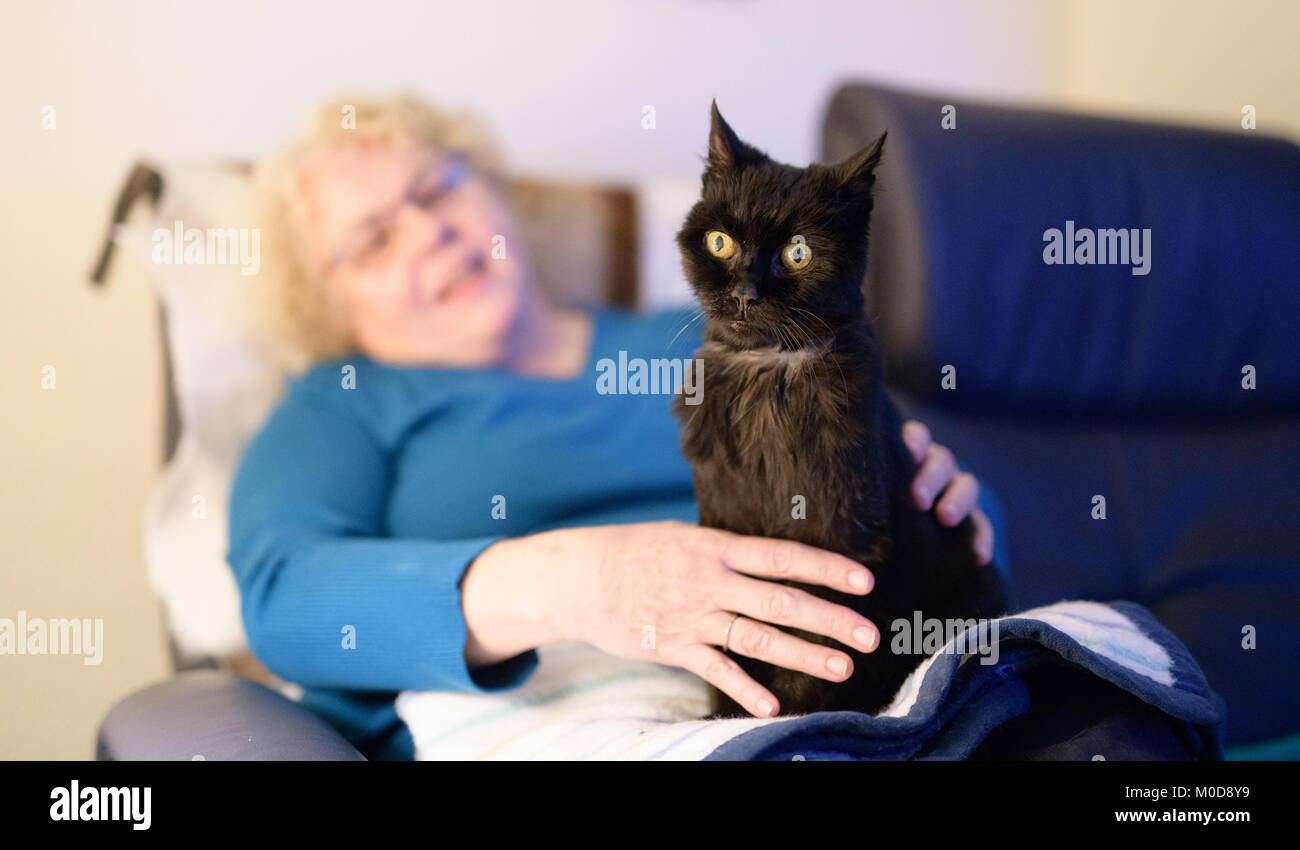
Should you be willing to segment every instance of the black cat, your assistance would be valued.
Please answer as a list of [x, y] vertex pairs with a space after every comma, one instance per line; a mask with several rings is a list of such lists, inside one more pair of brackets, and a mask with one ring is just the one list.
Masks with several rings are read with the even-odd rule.
[[[691, 462], [701, 524], [743, 534], [790, 539], [845, 555], [867, 566], [875, 576], [874, 589], [864, 597], [792, 582], [794, 586], [862, 613], [880, 629], [880, 644], [868, 655], [822, 636], [791, 628], [798, 638], [847, 650], [855, 665], [852, 677], [837, 683], [731, 653], [744, 670], [779, 697], [783, 714], [845, 709], [874, 713], [885, 706], [924, 656], [891, 652], [890, 625], [895, 618], [988, 619], [1004, 613], [1003, 588], [994, 566], [980, 566], [972, 549], [973, 524], [969, 518], [950, 529], [916, 507], [909, 492], [917, 467], [901, 436], [902, 417], [886, 391], [881, 353], [865, 313], [863, 289], [874, 177], [885, 135], [839, 165], [799, 168], [779, 163], [739, 139], [723, 119], [714, 103], [703, 191], [677, 236], [686, 275], [707, 317], [702, 342], [703, 384], [698, 405], [675, 400], [685, 457]], [[718, 716], [750, 716], [716, 687], [712, 706]]]

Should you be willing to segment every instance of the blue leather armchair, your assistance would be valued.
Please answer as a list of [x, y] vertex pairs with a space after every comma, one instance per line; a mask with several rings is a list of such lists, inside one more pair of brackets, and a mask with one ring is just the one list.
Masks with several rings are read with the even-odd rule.
[[[1300, 147], [1234, 127], [1228, 115], [1222, 132], [992, 106], [849, 84], [835, 92], [825, 116], [822, 159], [837, 162], [888, 128], [878, 185], [867, 283], [869, 306], [888, 352], [888, 374], [903, 406], [989, 484], [1003, 504], [1006, 526], [1001, 555], [1008, 558], [1016, 601], [1022, 608], [1068, 598], [1129, 599], [1145, 605], [1186, 644], [1228, 706], [1228, 756], [1300, 758], [1300, 485]], [[1150, 241], [1147, 273], [1134, 273], [1134, 263], [1048, 264], [1043, 257], [1053, 230], [1147, 229]], [[1104, 497], [1105, 519], [1094, 519], [1096, 496]]]

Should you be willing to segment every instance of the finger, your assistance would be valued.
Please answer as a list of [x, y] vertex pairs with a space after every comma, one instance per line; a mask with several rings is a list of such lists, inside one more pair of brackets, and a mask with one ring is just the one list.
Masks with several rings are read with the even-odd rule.
[[915, 463], [921, 463], [931, 442], [931, 436], [927, 426], [916, 420], [909, 420], [903, 424], [903, 440], [911, 452]]
[[[853, 670], [852, 658], [846, 654], [796, 637], [768, 624], [759, 622], [742, 616], [732, 621], [735, 614], [721, 612], [708, 618], [707, 628], [715, 635], [725, 635], [725, 648], [742, 655], [764, 661], [791, 670], [796, 670], [827, 680], [838, 682], [850, 677]], [[727, 632], [728, 623], [732, 629]]]
[[973, 547], [979, 559], [979, 564], [984, 565], [990, 563], [992, 559], [994, 540], [993, 528], [989, 519], [979, 508], [975, 508], [971, 514], [976, 530], [973, 543]]
[[954, 456], [950, 450], [940, 444], [931, 444], [913, 482], [913, 494], [918, 507], [922, 510], [929, 511], [935, 496], [942, 492], [957, 471]]
[[978, 495], [978, 482], [972, 474], [963, 472], [957, 474], [947, 486], [936, 507], [936, 514], [943, 525], [954, 526], [963, 520], [976, 506]]
[[723, 610], [738, 613], [761, 622], [796, 628], [828, 637], [863, 652], [872, 652], [878, 647], [880, 635], [875, 624], [854, 610], [820, 598], [801, 589], [733, 573], [719, 584], [715, 599]]
[[678, 664], [724, 692], [756, 717], [769, 717], [775, 715], [779, 708], [779, 702], [773, 694], [746, 674], [734, 660], [729, 658], [722, 652], [704, 644], [695, 644], [682, 649]]
[[733, 534], [726, 537], [721, 553], [721, 559], [726, 566], [741, 573], [764, 578], [784, 579], [823, 586], [857, 595], [869, 593], [874, 586], [874, 578], [868, 569], [850, 558], [821, 549], [792, 541]]

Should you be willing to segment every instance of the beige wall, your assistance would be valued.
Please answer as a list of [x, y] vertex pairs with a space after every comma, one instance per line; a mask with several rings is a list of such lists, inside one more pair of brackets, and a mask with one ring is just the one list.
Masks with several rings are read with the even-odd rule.
[[1208, 0], [1070, 0], [1064, 20], [1066, 55], [1063, 95], [1068, 103], [1090, 111], [1122, 114], [1146, 120], [1176, 120], [1240, 131], [1243, 105], [1256, 107], [1257, 132], [1300, 139], [1300, 4], [1292, 0], [1244, 0], [1230, 3]]
[[[0, 190], [7, 199], [0, 211], [0, 286], [0, 423], [0, 617], [14, 619], [21, 608], [29, 617], [103, 619], [103, 662], [92, 667], [71, 656], [0, 656], [0, 758], [60, 759], [93, 757], [93, 733], [102, 714], [130, 688], [165, 675], [167, 670], [158, 603], [151, 596], [144, 573], [140, 515], [160, 452], [158, 340], [152, 330], [152, 307], [142, 275], [124, 268], [107, 291], [92, 291], [86, 281], [94, 236], [103, 227], [104, 201], [86, 202], [84, 190], [43, 169], [32, 175], [50, 182], [16, 186], [12, 176]], [[55, 367], [55, 390], [41, 389], [42, 368]]]
[[[101, 716], [118, 698], [168, 672], [158, 605], [147, 587], [140, 531], [142, 508], [158, 470], [161, 406], [158, 343], [150, 287], [142, 270], [121, 262], [105, 291], [85, 282], [117, 185], [130, 161], [142, 154], [255, 155], [285, 136], [306, 104], [344, 89], [407, 88], [484, 114], [520, 170], [628, 178], [670, 172], [696, 177], [708, 98], [716, 95], [734, 124], [769, 141], [773, 156], [815, 157], [818, 114], [834, 80], [852, 76], [973, 95], [1184, 117], [1232, 125], [1243, 102], [1258, 106], [1261, 130], [1300, 127], [1294, 5], [1259, 6], [1227, 24], [1180, 3], [1168, 12], [1132, 9], [1137, 3], [864, 3], [853, 0], [798, 5], [805, 18], [815, 5], [832, 25], [820, 39], [791, 28], [788, 7], [770, 2], [583, 3], [564, 16], [528, 3], [487, 23], [471, 11], [477, 4], [446, 3], [447, 25], [394, 24], [422, 14], [417, 2], [370, 2], [371, 18], [360, 19], [351, 4], [277, 3], [255, 20], [245, 5], [11, 1], [0, 12], [0, 62], [4, 62], [0, 142], [0, 614], [104, 619], [105, 662], [92, 668], [71, 657], [0, 656], [0, 758], [88, 758]], [[772, 40], [790, 37], [787, 65], [761, 61], [752, 39], [727, 37], [740, 19]], [[660, 130], [648, 137], [637, 126], [642, 103], [658, 106]], [[57, 105], [57, 129], [40, 128], [40, 108]], [[57, 389], [41, 390], [41, 367], [56, 366]], [[572, 38], [578, 24], [593, 28], [588, 38]]]

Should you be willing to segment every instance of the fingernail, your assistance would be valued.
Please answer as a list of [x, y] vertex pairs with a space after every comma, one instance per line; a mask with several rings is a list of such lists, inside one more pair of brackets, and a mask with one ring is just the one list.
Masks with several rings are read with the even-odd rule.
[[762, 716], [771, 716], [773, 712], [773, 706], [771, 702], [765, 699], [759, 701], [758, 706], [759, 711]]
[[844, 658], [837, 656], [832, 656], [827, 661], [827, 668], [832, 672], [838, 675], [844, 675], [847, 670], [847, 664]]
[[865, 626], [859, 626], [854, 631], [853, 635], [856, 641], [861, 645], [869, 652], [874, 650], [878, 639], [878, 635], [875, 629]]
[[850, 573], [849, 579], [850, 585], [856, 589], [865, 590], [869, 587], [869, 575], [866, 571], [856, 570]]
[[922, 486], [917, 488], [915, 492], [917, 497], [923, 506], [928, 506], [931, 498], [928, 488]]

